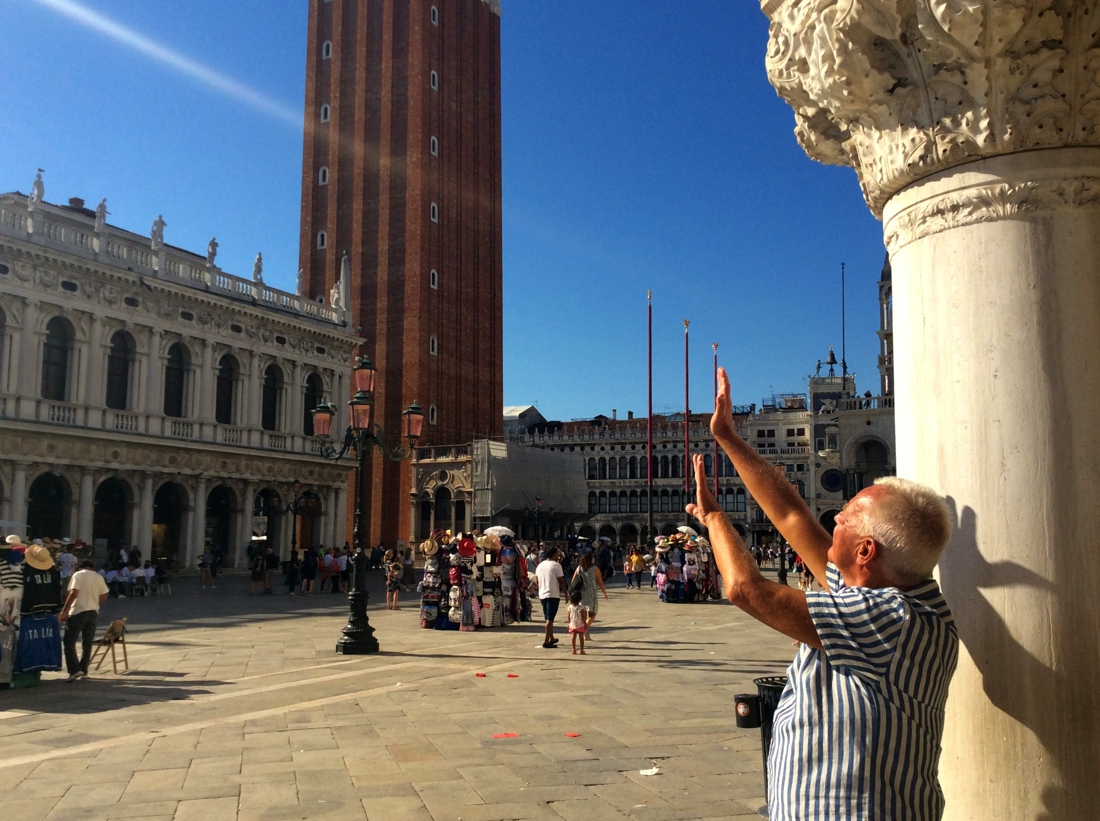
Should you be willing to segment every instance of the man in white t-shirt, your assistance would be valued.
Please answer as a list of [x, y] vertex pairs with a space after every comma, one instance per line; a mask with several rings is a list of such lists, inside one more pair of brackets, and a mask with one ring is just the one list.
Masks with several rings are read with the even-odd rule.
[[553, 634], [553, 626], [560, 603], [560, 599], [567, 591], [563, 570], [558, 560], [561, 551], [555, 547], [548, 547], [546, 551], [544, 560], [538, 564], [535, 572], [539, 587], [539, 596], [545, 620], [545, 633], [543, 647], [548, 649], [553, 648], [559, 643]]
[[77, 557], [71, 553], [69, 539], [66, 538], [61, 540], [62, 548], [57, 560], [60, 567], [60, 575], [62, 587], [65, 588], [74, 572], [77, 564]]
[[[79, 570], [71, 577], [68, 592], [58, 620], [66, 625], [64, 640], [64, 650], [69, 683], [87, 677], [100, 604], [108, 597], [107, 584], [101, 576], [95, 572], [93, 563], [88, 560], [81, 562]], [[82, 641], [82, 655], [78, 660], [75, 649], [78, 638]]]

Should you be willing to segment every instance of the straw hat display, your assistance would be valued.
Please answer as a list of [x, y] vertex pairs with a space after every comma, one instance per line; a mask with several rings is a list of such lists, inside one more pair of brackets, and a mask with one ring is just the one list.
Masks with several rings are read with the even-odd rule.
[[433, 539], [430, 538], [421, 543], [420, 548], [423, 553], [427, 556], [435, 556], [439, 550], [439, 544]]
[[14, 534], [7, 536], [5, 540], [6, 544], [10, 546], [22, 546], [23, 543], [20, 537]]
[[45, 571], [54, 568], [54, 562], [47, 548], [42, 545], [32, 545], [26, 549], [24, 560], [26, 564], [35, 569]]

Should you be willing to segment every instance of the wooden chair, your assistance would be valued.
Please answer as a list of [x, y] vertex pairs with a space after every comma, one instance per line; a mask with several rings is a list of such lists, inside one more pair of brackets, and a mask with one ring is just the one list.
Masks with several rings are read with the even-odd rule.
[[125, 637], [127, 618], [115, 619], [105, 632], [104, 636], [94, 642], [94, 649], [89, 662], [89, 668], [99, 656], [99, 662], [94, 669], [98, 671], [102, 665], [109, 650], [112, 659], [113, 673], [118, 674], [117, 666], [116, 645], [121, 645], [124, 658], [124, 668], [128, 672], [128, 656], [126, 648]]
[[134, 576], [132, 586], [132, 593], [133, 597], [142, 596], [147, 596], [147, 587], [144, 575], [139, 573]]

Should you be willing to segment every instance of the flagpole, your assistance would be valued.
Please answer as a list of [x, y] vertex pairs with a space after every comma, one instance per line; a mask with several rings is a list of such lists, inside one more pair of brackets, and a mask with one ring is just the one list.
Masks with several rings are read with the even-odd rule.
[[[713, 462], [714, 478], [714, 495], [721, 505], [721, 499], [719, 491], [719, 445], [716, 437], [714, 437], [714, 458]], [[718, 343], [712, 343], [713, 355], [714, 389], [715, 396], [717, 396], [718, 388], [718, 362], [717, 357]]]
[[647, 532], [646, 545], [651, 548], [655, 545], [655, 540], [653, 508], [653, 475], [654, 471], [653, 456], [653, 373], [652, 336], [652, 290], [648, 290], [647, 294], [648, 352], [648, 397], [647, 420], [647, 447], [646, 451], [647, 465], [646, 475], [647, 511]]
[[[684, 327], [684, 389], [685, 393], [684, 420], [684, 467], [685, 497], [689, 497], [691, 485], [690, 454], [689, 381], [689, 330], [690, 320], [686, 319], [683, 321]], [[684, 505], [689, 502], [691, 498], [685, 498]]]

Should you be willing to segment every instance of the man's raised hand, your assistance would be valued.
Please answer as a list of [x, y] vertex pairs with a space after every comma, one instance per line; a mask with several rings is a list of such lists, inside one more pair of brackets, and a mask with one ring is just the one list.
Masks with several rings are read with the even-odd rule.
[[685, 509], [688, 514], [696, 518], [705, 525], [705, 517], [711, 513], [720, 512], [720, 508], [709, 487], [704, 464], [704, 456], [697, 454], [692, 457], [695, 470], [697, 501], [693, 504], [688, 504]]
[[718, 370], [718, 389], [715, 399], [715, 408], [710, 425], [712, 433], [720, 440], [724, 438], [729, 439], [737, 436], [733, 421], [730, 385], [727, 370], [721, 366]]

